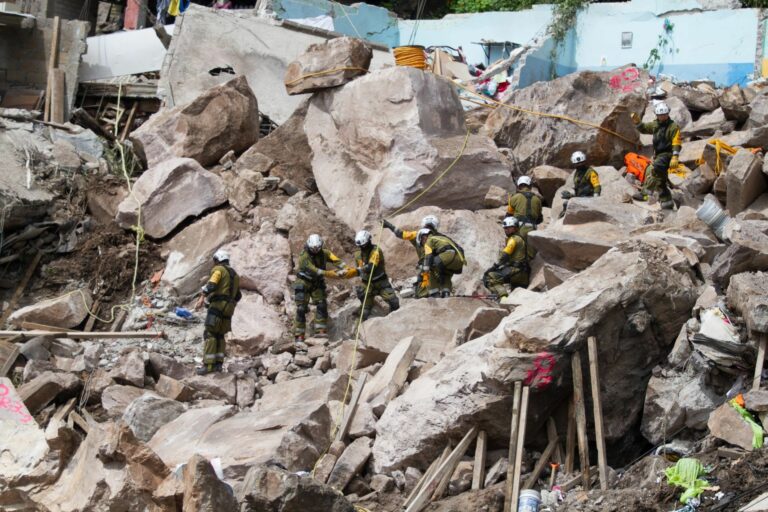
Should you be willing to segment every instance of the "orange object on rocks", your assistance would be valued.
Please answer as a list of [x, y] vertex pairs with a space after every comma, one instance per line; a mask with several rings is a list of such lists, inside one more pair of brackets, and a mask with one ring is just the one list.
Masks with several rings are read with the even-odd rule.
[[643, 183], [646, 175], [646, 171], [648, 167], [652, 162], [650, 158], [631, 152], [626, 154], [624, 159], [627, 171], [627, 173], [635, 175], [641, 183]]

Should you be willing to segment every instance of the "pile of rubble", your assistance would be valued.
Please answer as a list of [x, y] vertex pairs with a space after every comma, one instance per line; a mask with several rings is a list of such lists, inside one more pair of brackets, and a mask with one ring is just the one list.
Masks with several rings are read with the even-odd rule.
[[[0, 468], [0, 509], [16, 510], [87, 511], [91, 510], [394, 511], [504, 510], [505, 490], [516, 470], [528, 487], [542, 490], [543, 506], [553, 510], [668, 510], [680, 496], [671, 486], [657, 484], [674, 457], [696, 457], [713, 468], [700, 501], [722, 511], [757, 498], [768, 460], [753, 427], [730, 400], [743, 395], [742, 409], [760, 429], [768, 426], [768, 392], [760, 373], [768, 329], [768, 182], [761, 151], [768, 146], [768, 97], [758, 87], [715, 89], [708, 84], [661, 85], [686, 138], [681, 159], [690, 171], [671, 177], [678, 209], [631, 201], [636, 187], [622, 175], [623, 153], [650, 145], [634, 128], [629, 113], [651, 113], [644, 75], [630, 88], [614, 89], [608, 73], [582, 72], [512, 92], [509, 105], [572, 117], [603, 127], [595, 129], [498, 107], [477, 134], [469, 131], [455, 87], [438, 76], [414, 68], [388, 67], [371, 72], [316, 73], [337, 68], [368, 69], [371, 52], [361, 41], [345, 38], [314, 46], [287, 71], [286, 88], [292, 94], [311, 94], [287, 121], [265, 138], [259, 138], [258, 101], [244, 76], [213, 87], [189, 103], [160, 111], [132, 133], [122, 151], [134, 151], [147, 170], [128, 177], [93, 152], [101, 143], [90, 131], [72, 127], [70, 133], [4, 117], [0, 144], [35, 149], [33, 159], [7, 159], [14, 180], [32, 172], [34, 187], [18, 180], [0, 183], [0, 195], [10, 203], [0, 257], [53, 247], [8, 320], [15, 329], [37, 329], [0, 344], [0, 367], [11, 374], [0, 381], [0, 437], [4, 462]], [[294, 264], [309, 233], [320, 233], [334, 252], [349, 262], [355, 229], [371, 228], [383, 250], [403, 307], [389, 315], [383, 302], [357, 331], [359, 305], [350, 282], [329, 282], [330, 334], [295, 343], [292, 334]], [[494, 263], [503, 240], [499, 222], [517, 177], [530, 174], [544, 202], [544, 222], [528, 238], [537, 251], [529, 289], [517, 289], [501, 304], [480, 297], [482, 272]], [[427, 213], [440, 216], [442, 230], [467, 249], [468, 266], [455, 280], [454, 298], [415, 300], [410, 283], [417, 257], [410, 245], [380, 230], [380, 219], [402, 209], [390, 222], [412, 228]], [[208, 277], [213, 252], [227, 248], [244, 292], [233, 317], [225, 372], [197, 376], [203, 316], [193, 310], [195, 296]], [[607, 447], [608, 468], [601, 467], [601, 489], [589, 490], [589, 454], [582, 445], [578, 468], [573, 395], [592, 396], [574, 387], [574, 356], [585, 354], [590, 337], [595, 337], [603, 417], [583, 435]], [[560, 191], [573, 186], [566, 156], [576, 149], [586, 151], [600, 176], [602, 196], [571, 199], [564, 215]], [[510, 459], [514, 388], [521, 381], [530, 395], [517, 468]], [[64, 282], [48, 274], [69, 257], [63, 247], [88, 252], [91, 263]], [[696, 215], [697, 208], [717, 197], [731, 217], [718, 235]], [[102, 259], [131, 272], [138, 253], [137, 281], [123, 273], [106, 288]], [[14, 268], [20, 277], [29, 266], [21, 255]]]

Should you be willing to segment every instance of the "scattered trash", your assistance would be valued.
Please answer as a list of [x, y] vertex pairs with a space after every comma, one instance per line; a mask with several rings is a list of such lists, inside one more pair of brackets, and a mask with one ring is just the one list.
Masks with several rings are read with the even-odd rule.
[[[690, 506], [689, 501], [699, 496], [704, 490], [709, 485], [707, 481], [697, 478], [706, 472], [702, 464], [698, 459], [690, 458], [682, 458], [673, 466], [664, 470], [669, 484], [686, 489], [680, 498], [680, 502]], [[695, 510], [694, 507], [688, 510]]]
[[527, 489], [528, 490], [521, 490], [518, 505], [518, 512], [538, 512], [541, 501], [541, 496], [539, 492], [535, 490]]
[[176, 307], [174, 311], [175, 315], [181, 318], [188, 319], [193, 317], [193, 313], [191, 312], [187, 309], [183, 307]]
[[750, 426], [753, 432], [753, 448], [758, 449], [762, 448], [763, 444], [763, 430], [761, 425], [757, 423], [749, 412], [745, 409], [745, 405], [743, 395], [740, 394], [736, 397], [728, 402], [735, 409]]

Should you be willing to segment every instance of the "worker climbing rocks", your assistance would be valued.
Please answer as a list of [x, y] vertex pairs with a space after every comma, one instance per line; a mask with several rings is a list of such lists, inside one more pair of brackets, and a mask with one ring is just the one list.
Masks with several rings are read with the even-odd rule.
[[[389, 306], [391, 312], [399, 309], [399, 300], [390, 282], [386, 273], [384, 255], [380, 248], [372, 243], [371, 233], [365, 230], [360, 230], [355, 237], [355, 244], [358, 248], [354, 256], [356, 268], [350, 269], [347, 275], [351, 277], [359, 275], [362, 281], [362, 286], [356, 288], [356, 293], [362, 305], [362, 319], [365, 320], [370, 316], [375, 297], [380, 295]], [[366, 289], [370, 279], [370, 287], [366, 296]]]
[[422, 228], [417, 235], [417, 241], [424, 251], [424, 256], [421, 271], [430, 275], [429, 297], [449, 297], [452, 290], [452, 276], [461, 273], [466, 262], [463, 249], [451, 239], [443, 234], [435, 233], [430, 228]]
[[521, 176], [517, 181], [517, 192], [508, 199], [507, 216], [513, 216], [520, 222], [519, 234], [526, 242], [526, 246], [529, 252], [529, 258], [533, 258], [536, 254], [534, 249], [527, 242], [527, 236], [530, 231], [536, 230], [538, 225], [543, 221], [541, 198], [531, 190], [532, 182], [530, 176]]
[[226, 251], [219, 249], [213, 254], [214, 266], [209, 279], [206, 285], [202, 287], [202, 293], [195, 307], [196, 310], [200, 309], [205, 302], [208, 306], [204, 329], [204, 346], [203, 367], [198, 369], [197, 373], [203, 375], [213, 372], [222, 372], [225, 355], [225, 334], [231, 331], [231, 321], [237, 302], [241, 299], [242, 295], [240, 290], [239, 277], [228, 261], [230, 257]]
[[564, 200], [563, 205], [563, 209], [560, 214], [560, 217], [564, 216], [569, 200], [573, 197], [598, 197], [601, 193], [601, 187], [597, 171], [586, 163], [587, 159], [586, 154], [581, 151], [576, 151], [571, 156], [571, 161], [575, 169], [573, 174], [574, 188], [573, 192], [566, 190], [561, 192], [561, 196]]
[[[419, 271], [414, 286], [415, 298], [425, 298], [429, 296], [431, 285], [429, 273], [420, 271], [423, 265], [424, 255], [424, 247], [418, 244], [417, 236], [419, 231], [413, 231], [403, 230], [395, 226], [387, 220], [383, 220], [384, 227], [392, 231], [396, 237], [409, 241], [413, 245], [417, 252], [418, 257], [417, 268]], [[433, 233], [438, 234], [439, 220], [435, 215], [427, 215], [422, 220], [420, 229], [428, 229]]]
[[676, 169], [679, 165], [679, 155], [682, 147], [680, 130], [678, 126], [669, 116], [670, 108], [665, 102], [660, 102], [655, 105], [654, 110], [657, 120], [647, 123], [642, 123], [639, 115], [633, 112], [631, 117], [640, 133], [653, 135], [654, 158], [651, 171], [651, 176], [647, 178], [643, 189], [634, 195], [633, 199], [644, 201], [648, 200], [649, 195], [657, 191], [662, 208], [669, 209], [674, 208], [671, 192], [668, 186], [668, 175], [669, 169]]
[[[326, 292], [325, 277], [351, 277], [350, 273], [344, 262], [325, 247], [322, 238], [317, 234], [311, 234], [308, 238], [304, 248], [299, 257], [297, 278], [293, 285], [296, 310], [294, 325], [294, 334], [296, 342], [305, 340], [306, 322], [306, 316], [309, 311], [310, 302], [316, 306], [316, 313], [314, 321], [314, 332], [316, 337], [327, 337], [328, 310]], [[338, 270], [326, 270], [329, 264], [334, 265]]]
[[515, 217], [507, 217], [501, 223], [507, 238], [505, 246], [502, 250], [498, 261], [483, 274], [483, 282], [484, 286], [500, 299], [508, 295], [506, 284], [510, 285], [512, 289], [519, 287], [528, 287], [530, 270], [525, 241], [519, 234], [520, 223]]

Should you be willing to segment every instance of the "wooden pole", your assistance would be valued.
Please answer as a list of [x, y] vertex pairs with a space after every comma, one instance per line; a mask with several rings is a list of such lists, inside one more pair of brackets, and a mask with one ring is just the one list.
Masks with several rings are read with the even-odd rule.
[[559, 464], [563, 464], [563, 458], [560, 444], [555, 421], [554, 418], [550, 416], [547, 421], [547, 430], [548, 442], [555, 442], [555, 450], [552, 457], [555, 462]]
[[30, 263], [27, 267], [23, 276], [9, 302], [8, 306], [0, 318], [0, 327], [4, 325], [10, 315], [15, 309], [17, 304], [34, 272], [38, 265], [43, 253], [38, 251], [35, 255]]
[[760, 336], [757, 359], [756, 364], [752, 387], [753, 390], [756, 390], [760, 388], [762, 371], [763, 371], [765, 357], [766, 351], [766, 347], [768, 344], [768, 334], [763, 333]]
[[487, 434], [484, 430], [479, 432], [477, 439], [476, 446], [473, 473], [472, 490], [479, 490], [484, 488], [487, 442]]
[[55, 68], [56, 68], [58, 56], [58, 47], [60, 27], [60, 20], [59, 16], [54, 16], [51, 45], [51, 47], [47, 71], [47, 81], [44, 114], [44, 121], [51, 121], [51, 103], [53, 88], [53, 73]]
[[603, 417], [602, 410], [598, 358], [597, 343], [596, 338], [592, 336], [588, 338], [588, 349], [590, 369], [590, 379], [592, 392], [593, 408], [598, 459], [598, 464], [601, 490], [606, 491], [608, 487], [607, 462], [604, 433]]
[[512, 486], [512, 496], [509, 510], [513, 512], [517, 510], [520, 490], [520, 481], [522, 466], [523, 452], [527, 419], [527, 415], [530, 387], [524, 386], [522, 392], [520, 416], [520, 420], [518, 428], [518, 436], [516, 444], [516, 451], [514, 465], [514, 470]]
[[573, 396], [570, 397], [568, 405], [568, 419], [566, 437], [566, 445], [565, 466], [564, 470], [567, 476], [568, 475], [572, 474], [574, 470], [574, 458], [576, 439], [576, 423]]
[[524, 489], [528, 489], [532, 488], [540, 476], [544, 468], [550, 459], [555, 450], [557, 445], [557, 441], [550, 441], [535, 466], [533, 471], [523, 486]]
[[336, 434], [335, 441], [343, 441], [348, 432], [357, 409], [358, 403], [368, 374], [364, 372], [361, 372], [356, 384], [353, 394], [339, 429]]
[[53, 70], [53, 78], [51, 88], [50, 121], [56, 123], [60, 124], [65, 122], [65, 111], [66, 105], [65, 88], [66, 76], [62, 69], [57, 68]]
[[452, 451], [449, 443], [444, 449], [440, 457], [434, 460], [411, 492], [402, 506], [403, 509], [407, 508], [422, 488], [426, 482], [430, 480], [430, 479], [437, 469], [447, 458]]
[[576, 419], [577, 435], [580, 463], [584, 490], [588, 490], [590, 485], [589, 462], [586, 416], [583, 392], [583, 379], [580, 354], [576, 351], [572, 357], [572, 368], [574, 392], [574, 406]]
[[120, 139], [121, 142], [125, 140], [128, 135], [131, 131], [131, 126], [133, 122], [139, 105], [139, 101], [138, 100], [133, 103], [129, 115], [123, 129]]
[[505, 486], [505, 503], [504, 511], [508, 512], [512, 510], [511, 506], [512, 498], [514, 471], [514, 462], [516, 454], [517, 430], [518, 432], [522, 387], [522, 381], [517, 381], [514, 388], [513, 401], [508, 458], [508, 467]]
[[165, 332], [137, 332], [133, 331], [119, 332], [97, 332], [65, 331], [61, 332], [55, 331], [48, 331], [33, 330], [29, 331], [0, 331], [0, 338], [14, 337], [18, 336], [22, 339], [29, 339], [35, 337], [45, 336], [52, 337], [78, 339], [148, 339], [165, 338]]

